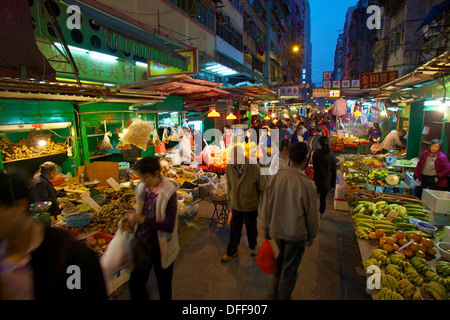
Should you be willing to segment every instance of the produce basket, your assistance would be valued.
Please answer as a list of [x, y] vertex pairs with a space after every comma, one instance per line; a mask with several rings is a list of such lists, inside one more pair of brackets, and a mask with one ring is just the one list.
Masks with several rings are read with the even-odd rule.
[[198, 172], [196, 169], [187, 167], [183, 169], [183, 175], [187, 178], [194, 178], [195, 176]]
[[70, 227], [75, 228], [80, 228], [85, 226], [89, 224], [91, 220], [93, 215], [89, 213], [80, 213], [76, 214], [72, 214], [65, 217], [63, 221]]
[[376, 202], [381, 200], [381, 196], [378, 194], [376, 194], [374, 190], [362, 190], [358, 189], [360, 190], [345, 190], [344, 193], [345, 198], [347, 201], [349, 205], [357, 201], [365, 201]]
[[340, 151], [344, 150], [344, 146], [342, 145], [338, 146], [332, 146], [330, 147], [331, 151]]

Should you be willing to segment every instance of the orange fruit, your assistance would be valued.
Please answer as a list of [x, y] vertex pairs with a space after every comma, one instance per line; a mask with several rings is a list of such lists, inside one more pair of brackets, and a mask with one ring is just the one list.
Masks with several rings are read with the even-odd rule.
[[378, 237], [380, 237], [384, 236], [384, 231], [381, 229], [376, 229], [375, 232]]
[[399, 245], [398, 244], [394, 244], [393, 247], [393, 251], [398, 251], [399, 249]]
[[404, 231], [400, 230], [397, 230], [396, 232], [396, 236], [399, 240], [401, 239], [405, 239], [406, 237]]
[[409, 249], [415, 252], [419, 251], [419, 249], [418, 244], [414, 243], [410, 244], [412, 245], [409, 245]]
[[428, 248], [432, 248], [434, 246], [434, 242], [433, 244], [432, 240], [425, 238], [422, 239], [422, 244]]
[[405, 256], [410, 258], [414, 256], [415, 255], [414, 251], [410, 250], [411, 249], [408, 249], [404, 250], [404, 252]]
[[419, 250], [415, 252], [415, 255], [418, 257], [425, 259], [426, 255], [424, 254], [426, 253], [420, 250]]
[[426, 252], [428, 248], [424, 245], [421, 243], [417, 245], [419, 246], [418, 247], [420, 251]]
[[398, 237], [395, 235], [390, 236], [394, 239], [394, 243], [397, 243], [398, 241]]
[[373, 240], [378, 239], [378, 237], [375, 232], [370, 232], [369, 234], [369, 238]]
[[386, 244], [385, 238], [380, 238], [379, 242], [379, 246], [382, 247]]
[[413, 234], [413, 238], [415, 241], [420, 242], [422, 239], [423, 238], [421, 234], [417, 232], [414, 232]]
[[391, 245], [395, 244], [395, 239], [392, 237], [386, 237], [386, 243]]
[[427, 248], [426, 253], [432, 256], [435, 256], [437, 252], [435, 248]]
[[409, 241], [405, 238], [399, 239], [399, 242], [398, 242], [400, 246], [406, 245], [405, 244]]
[[389, 244], [385, 243], [387, 244], [384, 244], [382, 248], [388, 252], [392, 252], [394, 249], [393, 250], [393, 245]]

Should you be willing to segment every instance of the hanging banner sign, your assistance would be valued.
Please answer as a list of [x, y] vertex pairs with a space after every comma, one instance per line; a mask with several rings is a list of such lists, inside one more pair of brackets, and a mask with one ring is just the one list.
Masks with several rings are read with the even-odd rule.
[[313, 97], [329, 97], [330, 95], [330, 90], [328, 89], [313, 89]]
[[339, 80], [333, 80], [332, 83], [332, 87], [335, 88], [340, 88], [341, 86], [341, 81]]
[[368, 89], [377, 88], [398, 78], [398, 71], [391, 71], [387, 72], [373, 73], [361, 74], [360, 77], [360, 88], [363, 89]]
[[164, 76], [185, 74], [186, 75], [194, 75], [198, 74], [198, 53], [196, 48], [189, 49], [177, 50], [175, 51], [188, 59], [188, 66], [187, 70], [179, 69], [175, 67], [166, 66], [151, 60], [148, 60], [148, 78], [155, 77]]

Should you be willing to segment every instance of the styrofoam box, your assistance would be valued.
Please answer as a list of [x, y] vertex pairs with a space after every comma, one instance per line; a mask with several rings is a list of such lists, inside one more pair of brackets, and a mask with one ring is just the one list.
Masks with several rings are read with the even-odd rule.
[[450, 214], [450, 192], [437, 190], [424, 189], [422, 196], [422, 201], [425, 205], [427, 207], [435, 213]]
[[108, 296], [109, 295], [116, 291], [117, 289], [128, 281], [130, 277], [130, 274], [128, 270], [124, 268], [121, 268], [117, 273], [115, 277], [106, 281], [106, 287]]
[[342, 200], [336, 199], [334, 201], [334, 208], [335, 210], [344, 211], [350, 211], [350, 208], [348, 202], [346, 200]]
[[414, 188], [421, 185], [421, 183], [415, 180], [414, 180], [413, 176], [413, 172], [407, 171], [405, 173], [405, 182], [410, 188]]
[[340, 200], [346, 200], [345, 195], [345, 191], [348, 190], [362, 190], [360, 189], [362, 188], [358, 187], [343, 185], [336, 185], [335, 190], [335, 199]]

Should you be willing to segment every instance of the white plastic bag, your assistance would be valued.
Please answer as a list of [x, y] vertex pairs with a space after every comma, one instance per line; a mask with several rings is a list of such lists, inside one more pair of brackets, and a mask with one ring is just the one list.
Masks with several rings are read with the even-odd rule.
[[164, 144], [168, 144], [170, 142], [169, 133], [167, 128], [164, 128], [162, 137], [162, 141]]
[[131, 268], [133, 263], [133, 258], [132, 254], [131, 241], [132, 234], [126, 231], [121, 228], [119, 228], [116, 232], [113, 239], [112, 239], [103, 255], [100, 258], [100, 263], [105, 279], [109, 279], [113, 278], [120, 269], [124, 267]]

